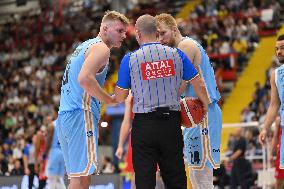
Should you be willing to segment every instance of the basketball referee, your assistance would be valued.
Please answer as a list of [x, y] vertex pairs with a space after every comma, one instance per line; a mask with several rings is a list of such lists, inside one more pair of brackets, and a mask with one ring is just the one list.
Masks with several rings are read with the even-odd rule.
[[179, 91], [182, 82], [190, 82], [194, 88], [198, 96], [203, 103], [206, 111], [208, 106], [204, 84], [200, 78], [197, 71], [183, 52], [177, 48], [173, 48], [160, 44], [157, 39], [157, 28], [155, 18], [149, 15], [143, 15], [137, 19], [135, 26], [136, 32], [136, 38], [141, 47], [137, 50], [129, 53], [125, 55], [121, 62], [115, 94], [116, 101], [123, 102], [128, 95], [130, 89], [134, 99], [132, 111], [135, 113], [132, 129], [132, 133], [133, 165], [135, 173], [135, 182], [137, 189], [154, 189], [156, 184], [156, 175], [157, 163], [159, 165], [164, 182], [168, 189], [186, 189], [186, 177], [183, 156], [183, 137], [182, 137], [179, 100], [181, 91]]

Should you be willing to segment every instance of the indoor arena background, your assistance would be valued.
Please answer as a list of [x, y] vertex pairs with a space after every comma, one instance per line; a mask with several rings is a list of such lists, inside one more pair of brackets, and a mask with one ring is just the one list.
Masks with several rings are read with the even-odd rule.
[[[0, 188], [26, 188], [27, 179], [24, 175], [23, 159], [26, 146], [31, 143], [32, 136], [39, 131], [45, 132], [46, 126], [46, 115], [57, 111], [60, 97], [60, 84], [67, 61], [74, 49], [82, 42], [97, 35], [101, 18], [106, 10], [116, 10], [124, 14], [130, 19], [131, 23], [128, 29], [127, 37], [121, 48], [111, 50], [110, 63], [110, 70], [108, 74], [105, 89], [108, 93], [112, 93], [117, 79], [119, 64], [125, 53], [138, 47], [134, 34], [135, 30], [133, 24], [140, 15], [145, 14], [155, 15], [163, 12], [172, 14], [177, 20], [182, 35], [191, 36], [200, 42], [206, 51], [214, 67], [217, 83], [223, 97], [218, 104], [222, 107], [223, 119], [223, 125], [221, 151], [222, 162], [221, 169], [214, 171], [214, 183], [217, 188], [220, 183], [229, 186], [230, 172], [233, 164], [227, 158], [233, 151], [235, 136], [240, 133], [247, 141], [246, 158], [252, 168], [250, 176], [252, 188], [270, 188], [274, 183], [273, 158], [268, 157], [269, 145], [264, 148], [259, 144], [257, 137], [266, 115], [270, 100], [270, 86], [269, 79], [271, 71], [279, 65], [275, 56], [275, 43], [277, 36], [284, 33], [284, 0], [161, 0], [10, 0], [0, 0]], [[92, 178], [92, 189], [130, 189], [131, 174], [125, 172], [125, 157], [121, 161], [116, 158], [114, 154], [117, 147], [120, 128], [124, 113], [124, 104], [113, 107], [103, 107], [99, 130], [99, 145], [100, 175]]]

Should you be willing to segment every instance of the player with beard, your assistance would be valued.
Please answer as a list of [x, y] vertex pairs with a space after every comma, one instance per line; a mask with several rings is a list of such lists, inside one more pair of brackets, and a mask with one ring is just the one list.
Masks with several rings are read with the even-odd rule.
[[[180, 48], [192, 62], [200, 75], [205, 84], [206, 93], [209, 103], [208, 108], [208, 112], [205, 117], [203, 123], [202, 123], [191, 128], [185, 128], [184, 133], [184, 147], [185, 145], [184, 153], [187, 159], [187, 163], [190, 171], [190, 180], [194, 189], [204, 188], [209, 189], [213, 189], [213, 168], [219, 168], [220, 164], [220, 147], [221, 137], [222, 121], [221, 110], [217, 103], [221, 96], [218, 90], [213, 69], [208, 56], [202, 46], [195, 40], [189, 37], [183, 37], [178, 29], [176, 21], [171, 15], [164, 13], [156, 16], [156, 20], [158, 25], [159, 36], [159, 40], [162, 44]], [[190, 84], [182, 86], [187, 89], [185, 91], [184, 96], [189, 97], [197, 97], [196, 92]]]
[[272, 72], [270, 79], [271, 89], [271, 99], [269, 107], [267, 113], [263, 128], [259, 136], [259, 141], [262, 145], [265, 144], [265, 140], [267, 135], [268, 130], [276, 118], [279, 112], [280, 116], [280, 127], [282, 131], [281, 135], [280, 144], [281, 142], [280, 149], [280, 163], [279, 167], [280, 169], [284, 169], [284, 148], [282, 144], [284, 139], [283, 135], [284, 117], [284, 64], [284, 35], [280, 35], [277, 39], [275, 48], [275, 52], [280, 64], [283, 64]]
[[67, 173], [70, 179], [69, 189], [88, 189], [91, 181], [91, 175], [98, 172], [98, 121], [100, 118], [101, 102], [108, 104], [115, 104], [115, 99], [105, 92], [102, 88], [104, 84], [108, 70], [109, 65], [110, 49], [114, 47], [119, 48], [126, 37], [126, 32], [129, 21], [124, 15], [115, 11], [107, 11], [103, 17], [100, 27], [98, 36], [81, 43], [75, 50], [68, 61], [63, 77], [62, 81], [60, 103], [57, 122], [58, 126], [58, 137], [62, 151]]

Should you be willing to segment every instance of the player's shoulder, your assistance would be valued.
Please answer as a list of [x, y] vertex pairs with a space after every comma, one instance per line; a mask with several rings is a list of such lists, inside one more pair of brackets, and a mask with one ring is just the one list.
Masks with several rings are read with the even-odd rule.
[[179, 43], [178, 48], [182, 49], [189, 48], [192, 50], [194, 49], [199, 50], [198, 42], [190, 38], [185, 38]]
[[98, 53], [98, 52], [101, 53], [106, 54], [110, 54], [110, 49], [103, 41], [99, 41], [99, 42], [94, 43], [90, 45], [89, 50], [89, 52]]
[[109, 57], [110, 55], [110, 50], [104, 42], [101, 41], [90, 45], [87, 49], [85, 53], [85, 58], [89, 56], [90, 54], [94, 54], [105, 57]]

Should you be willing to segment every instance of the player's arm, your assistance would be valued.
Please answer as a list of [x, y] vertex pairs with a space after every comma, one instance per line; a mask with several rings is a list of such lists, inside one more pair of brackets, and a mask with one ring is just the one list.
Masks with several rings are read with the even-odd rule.
[[88, 51], [87, 51], [85, 56], [85, 60], [81, 69], [78, 77], [78, 81], [81, 87], [89, 94], [93, 97], [97, 98], [100, 101], [109, 104], [114, 103], [114, 101], [112, 97], [103, 90], [96, 79], [96, 75], [106, 64], [109, 60], [110, 52], [109, 48], [103, 43], [97, 43], [93, 45], [92, 45]]
[[[193, 64], [194, 66], [197, 70], [200, 76], [200, 79], [204, 78], [203, 77], [202, 73], [200, 69], [201, 60], [202, 58], [201, 54], [200, 49], [192, 40], [184, 40], [179, 43], [178, 48], [182, 50], [188, 58]], [[205, 93], [207, 97], [209, 102], [210, 102], [210, 97], [209, 97], [207, 92]], [[186, 84], [183, 84], [182, 86], [184, 89], [185, 90], [186, 88]], [[206, 87], [204, 82], [201, 83]]]
[[274, 70], [271, 75], [270, 81], [271, 87], [271, 98], [269, 107], [267, 112], [262, 131], [260, 133], [259, 137], [259, 141], [262, 145], [265, 143], [265, 139], [267, 134], [267, 130], [268, 130], [278, 114], [278, 112], [280, 105], [280, 101], [275, 81], [275, 70]]
[[54, 126], [52, 122], [48, 125], [47, 132], [47, 141], [45, 150], [44, 155], [46, 156], [48, 154], [51, 147], [52, 142], [53, 138], [54, 130]]
[[280, 117], [277, 117], [275, 121], [275, 125], [272, 141], [272, 149], [275, 149], [277, 145], [278, 141], [278, 133], [280, 125]]
[[115, 100], [118, 102], [124, 102], [124, 101], [127, 97], [129, 93], [129, 90], [131, 86], [130, 71], [129, 65], [130, 55], [128, 54], [126, 55], [125, 55], [121, 62], [120, 67], [118, 74], [118, 80], [115, 89]]
[[207, 112], [209, 101], [208, 97], [207, 99], [207, 94], [204, 82], [201, 78], [197, 71], [191, 62], [187, 57], [182, 51], [178, 49], [179, 53], [183, 63], [183, 80], [190, 83], [192, 85], [197, 96], [201, 101], [203, 104], [203, 105], [205, 112]]
[[131, 94], [129, 94], [129, 95], [125, 101], [125, 111], [123, 120], [121, 125], [120, 132], [118, 147], [116, 152], [116, 156], [120, 159], [122, 158], [123, 152], [123, 146], [125, 142], [127, 137], [128, 137], [131, 127], [132, 119], [131, 115], [132, 113], [132, 102], [133, 98]]
[[280, 117], [278, 116], [275, 121], [275, 125], [273, 135], [271, 142], [271, 149], [270, 156], [271, 160], [273, 159], [273, 155], [276, 150], [277, 145], [278, 141], [278, 132], [280, 125]]
[[190, 40], [184, 40], [179, 43], [178, 48], [183, 51], [186, 55], [191, 61], [194, 65], [194, 66], [199, 72], [199, 66], [201, 62], [201, 55], [199, 47], [192, 41]]

